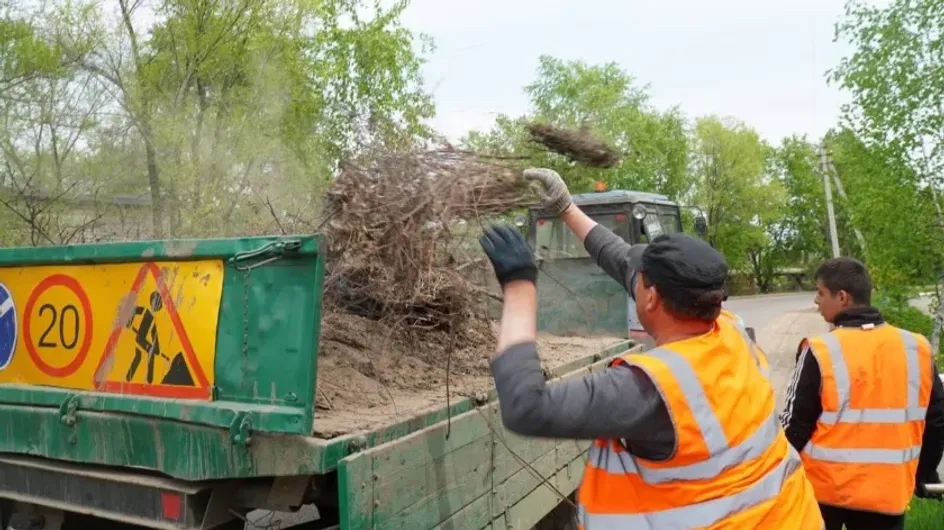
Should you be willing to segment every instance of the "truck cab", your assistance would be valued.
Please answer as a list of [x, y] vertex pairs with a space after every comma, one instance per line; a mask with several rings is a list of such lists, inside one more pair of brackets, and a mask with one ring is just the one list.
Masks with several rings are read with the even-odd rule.
[[[531, 207], [523, 224], [527, 225], [528, 240], [536, 255], [539, 265], [539, 288], [538, 330], [558, 335], [613, 335], [630, 338], [645, 343], [651, 340], [638, 321], [633, 301], [625, 290], [602, 270], [585, 250], [584, 245], [557, 216], [550, 215], [540, 207]], [[590, 217], [632, 244], [645, 243], [663, 234], [683, 231], [679, 206], [665, 195], [632, 190], [607, 190], [602, 183], [597, 183], [596, 191], [572, 196], [574, 203]], [[706, 227], [705, 219], [699, 215], [695, 223], [696, 233], [703, 234]]]

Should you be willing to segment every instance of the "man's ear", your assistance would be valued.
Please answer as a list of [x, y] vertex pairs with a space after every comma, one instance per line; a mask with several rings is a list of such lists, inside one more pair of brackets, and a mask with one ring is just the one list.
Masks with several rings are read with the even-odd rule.
[[852, 305], [852, 300], [850, 296], [847, 291], [842, 290], [838, 290], [837, 297], [840, 303], [840, 305], [844, 307]]
[[647, 312], [652, 312], [656, 310], [662, 303], [661, 295], [656, 288], [654, 284], [653, 284], [646, 288], [647, 294], [647, 298], [645, 306]]

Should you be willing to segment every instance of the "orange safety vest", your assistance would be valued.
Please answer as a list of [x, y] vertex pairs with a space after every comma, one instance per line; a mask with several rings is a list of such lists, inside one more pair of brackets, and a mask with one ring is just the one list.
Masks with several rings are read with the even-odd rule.
[[887, 324], [857, 328], [838, 328], [824, 335], [805, 340], [804, 344], [810, 346], [820, 368], [822, 412], [810, 440], [800, 454], [819, 501], [824, 504], [845, 508], [898, 515], [903, 513], [912, 497], [931, 389], [933, 362], [929, 343], [924, 337]]
[[640, 354], [629, 354], [615, 361], [640, 368], [647, 373], [663, 397], [675, 427], [677, 446], [668, 461], [645, 460], [628, 452], [620, 440], [595, 440], [590, 449], [585, 474], [579, 492], [579, 519], [583, 530], [766, 528], [788, 530], [818, 530], [824, 527], [820, 511], [796, 450], [789, 445], [778, 420], [773, 389], [746, 334], [727, 318], [718, 318], [709, 334], [668, 344]]

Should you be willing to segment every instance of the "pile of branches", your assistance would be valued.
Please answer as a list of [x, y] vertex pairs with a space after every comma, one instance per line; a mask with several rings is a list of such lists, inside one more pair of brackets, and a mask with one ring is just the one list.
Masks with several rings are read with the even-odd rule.
[[526, 125], [532, 140], [542, 145], [551, 151], [562, 155], [572, 160], [592, 167], [607, 168], [617, 165], [621, 160], [621, 156], [618, 150], [592, 134], [587, 126], [576, 130], [553, 126], [548, 124], [534, 122]]
[[482, 265], [483, 253], [476, 251], [483, 218], [504, 214], [529, 202], [528, 187], [519, 172], [494, 160], [455, 150], [400, 153], [374, 152], [345, 164], [326, 198], [326, 219], [322, 227], [329, 243], [328, 266], [325, 288], [328, 308], [388, 322], [393, 326], [432, 330], [455, 329], [476, 320], [474, 307], [482, 308], [482, 296], [487, 294], [481, 283], [472, 280], [475, 265]]

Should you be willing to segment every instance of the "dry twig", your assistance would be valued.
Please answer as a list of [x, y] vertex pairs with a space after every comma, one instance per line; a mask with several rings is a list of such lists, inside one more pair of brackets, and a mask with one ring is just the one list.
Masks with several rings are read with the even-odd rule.
[[471, 282], [467, 266], [478, 257], [479, 218], [504, 214], [528, 202], [527, 185], [516, 170], [467, 152], [445, 151], [423, 151], [403, 154], [372, 153], [344, 166], [329, 194], [323, 229], [329, 240], [328, 273], [325, 284], [328, 306], [371, 319], [387, 321], [415, 330], [455, 330], [472, 322], [474, 302], [485, 290]]
[[565, 156], [571, 160], [595, 167], [608, 168], [617, 165], [621, 159], [620, 153], [613, 147], [595, 136], [585, 127], [578, 130], [572, 130], [539, 123], [530, 123], [527, 128], [533, 140], [543, 145], [549, 150]]

